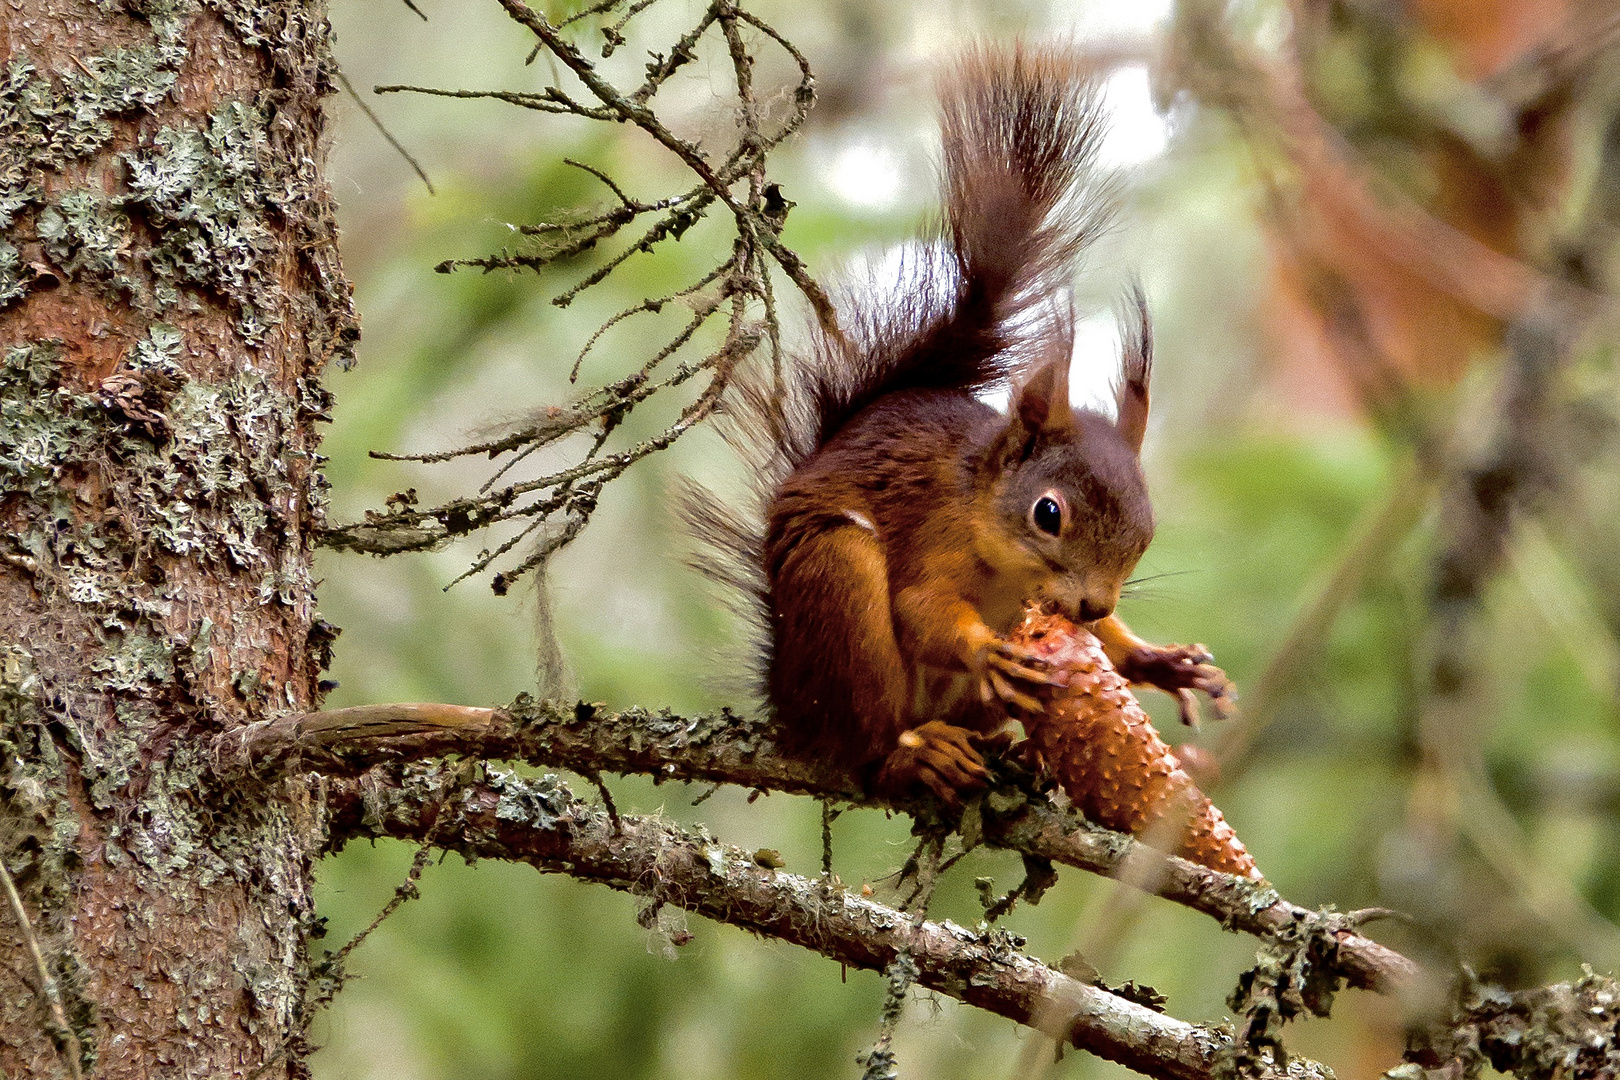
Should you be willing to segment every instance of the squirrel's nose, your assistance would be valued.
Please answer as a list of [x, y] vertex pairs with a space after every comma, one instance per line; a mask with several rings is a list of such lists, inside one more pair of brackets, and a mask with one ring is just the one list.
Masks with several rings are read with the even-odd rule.
[[1087, 597], [1080, 600], [1078, 612], [1080, 622], [1088, 623], [1096, 621], [1108, 616], [1112, 613], [1114, 605], [1110, 602], [1100, 602]]

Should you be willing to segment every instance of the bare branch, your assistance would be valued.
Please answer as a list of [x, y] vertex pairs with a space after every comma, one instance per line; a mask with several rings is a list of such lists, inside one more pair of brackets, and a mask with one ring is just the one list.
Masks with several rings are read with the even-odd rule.
[[[779, 791], [864, 806], [898, 810], [926, 820], [940, 820], [942, 809], [931, 800], [889, 801], [865, 794], [856, 780], [821, 763], [781, 755], [763, 725], [726, 712], [688, 717], [639, 709], [609, 714], [586, 702], [570, 705], [521, 699], [505, 711], [438, 705], [384, 705], [291, 716], [224, 734], [214, 744], [222, 768], [245, 764], [316, 769], [330, 776], [356, 775], [375, 765], [454, 755], [481, 760], [510, 760], [583, 774], [634, 773], [672, 781], [734, 784], [753, 790]], [[1318, 913], [1285, 901], [1269, 885], [1216, 872], [1180, 858], [1164, 856], [1124, 835], [1095, 826], [1034, 792], [1009, 783], [998, 787], [968, 811], [983, 842], [1132, 883], [1149, 882], [1155, 894], [1212, 916], [1228, 928], [1268, 937], [1320, 921]], [[1335, 966], [1352, 985], [1385, 993], [1409, 992], [1422, 984], [1422, 971], [1412, 960], [1350, 929], [1339, 928]]]
[[408, 93], [463, 99], [489, 99], [501, 101], [535, 111], [565, 115], [575, 115], [589, 119], [618, 122], [622, 118], [607, 110], [583, 105], [556, 88], [550, 87], [539, 93], [491, 90], [484, 91], [447, 89], [398, 84], [376, 85], [372, 91], [377, 94]]
[[[484, 782], [463, 785], [454, 770], [432, 765], [374, 770], [352, 780], [334, 781], [328, 799], [336, 842], [359, 837], [390, 836], [453, 850], [470, 860], [491, 858], [527, 862], [543, 872], [559, 872], [644, 897], [651, 906], [671, 905], [760, 934], [791, 942], [852, 967], [881, 972], [903, 951], [915, 966], [917, 984], [1025, 1024], [1040, 1017], [1049, 1033], [1108, 1060], [1166, 1080], [1205, 1080], [1219, 1074], [1232, 1053], [1229, 1033], [1185, 1023], [1047, 967], [1020, 951], [1022, 940], [1002, 931], [979, 933], [950, 924], [923, 921], [819, 880], [780, 872], [741, 850], [656, 818], [623, 815], [614, 823], [606, 812], [579, 801], [557, 778], [526, 779], [489, 770]], [[1297, 1057], [1281, 1068], [1266, 1060], [1250, 1076], [1328, 1077], [1330, 1071]]]
[[436, 194], [433, 184], [421, 165], [396, 137], [392, 134], [378, 115], [362, 97], [343, 72], [338, 69], [336, 76], [341, 86], [376, 129], [396, 152], [407, 162], [422, 181], [430, 195]]
[[83, 1055], [81, 1043], [65, 1012], [59, 987], [48, 966], [33, 930], [33, 926], [8, 868], [0, 861], [0, 885], [4, 888], [13, 916], [18, 922], [20, 933], [34, 963], [37, 976], [40, 982], [39, 993], [47, 1008], [51, 1023], [48, 1028], [58, 1045], [59, 1051], [72, 1080], [82, 1080], [81, 1062]]
[[[800, 258], [777, 239], [776, 228], [756, 210], [737, 201], [727, 180], [718, 175], [698, 146], [675, 135], [645, 104], [645, 98], [622, 96], [568, 40], [544, 16], [519, 0], [498, 0], [511, 17], [534, 33], [551, 53], [563, 62], [618, 120], [635, 124], [672, 152], [710, 187], [714, 194], [737, 218], [740, 229], [753, 233], [809, 300], [825, 330], [835, 337], [840, 335], [836, 314], [829, 297], [809, 275]], [[684, 55], [696, 33], [682, 38], [666, 62], [649, 75], [655, 86], [669, 76], [663, 69]], [[728, 0], [716, 0], [699, 24], [699, 34], [716, 18], [720, 9], [733, 10]], [[804, 66], [805, 80], [797, 94], [805, 111], [813, 97], [813, 80]]]
[[[535, 556], [495, 579], [496, 592], [504, 593], [507, 585], [576, 535], [575, 520], [581, 528], [603, 486], [641, 458], [666, 448], [712, 412], [735, 364], [751, 352], [762, 335], [757, 327], [732, 320], [731, 334], [720, 349], [698, 361], [681, 365], [669, 378], [658, 384], [647, 384], [642, 371], [629, 376], [625, 383], [636, 388], [586, 418], [616, 423], [626, 408], [705, 369], [715, 373], [709, 384], [666, 429], [621, 453], [595, 458], [535, 480], [516, 483], [487, 494], [454, 500], [428, 510], [402, 509], [391, 514], [368, 513], [367, 521], [329, 530], [322, 539], [325, 546], [381, 555], [432, 549], [452, 539], [503, 521], [526, 517], [537, 529], [552, 512], [571, 510], [578, 512], [563, 531], [550, 536]], [[577, 415], [559, 409], [552, 418], [558, 422], [539, 437], [551, 442], [578, 431]], [[513, 503], [521, 496], [551, 488], [551, 495], [514, 507]], [[477, 573], [489, 565], [491, 558], [480, 557], [472, 572]], [[649, 367], [669, 354], [663, 350], [649, 362]], [[434, 457], [462, 457], [463, 450]]]
[[[638, 460], [667, 446], [716, 408], [734, 367], [767, 340], [778, 385], [782, 358], [780, 310], [771, 278], [773, 264], [802, 291], [828, 334], [839, 335], [833, 306], [799, 259], [777, 237], [792, 204], [766, 176], [766, 156], [802, 125], [814, 101], [814, 78], [804, 55], [767, 24], [726, 0], [712, 0], [668, 49], [651, 51], [644, 78], [634, 90], [620, 91], [562, 31], [573, 18], [557, 24], [519, 0], [499, 0], [509, 17], [535, 34], [538, 51], [549, 51], [597, 103], [557, 84], [535, 91], [454, 90], [390, 84], [376, 90], [502, 101], [522, 108], [639, 128], [675, 155], [698, 181], [685, 192], [650, 201], [636, 200], [607, 172], [586, 162], [564, 159], [604, 183], [618, 202], [606, 210], [577, 210], [553, 220], [516, 225], [523, 244], [479, 257], [445, 259], [436, 269], [539, 271], [595, 250], [645, 214], [656, 215], [640, 234], [552, 297], [552, 304], [565, 306], [636, 257], [674, 244], [718, 205], [734, 218], [735, 238], [728, 253], [693, 285], [627, 306], [599, 327], [581, 347], [569, 379], [605, 332], [636, 313], [657, 313], [673, 302], [689, 303], [695, 314], [633, 371], [489, 440], [445, 452], [374, 456], [430, 462], [480, 454], [502, 458], [475, 496], [455, 498], [430, 509], [405, 504], [326, 531], [322, 544], [381, 556], [429, 549], [500, 523], [522, 519], [524, 525], [472, 560], [468, 570], [450, 582], [484, 572], [537, 535], [540, 541], [490, 579], [499, 594], [579, 533], [592, 515], [602, 488]], [[717, 25], [722, 31], [736, 81], [738, 134], [729, 150], [710, 150], [677, 135], [653, 105], [659, 89], [697, 57], [701, 41]], [[678, 386], [700, 370], [712, 372], [711, 381], [665, 430], [622, 452], [602, 453], [610, 438], [645, 399]], [[766, 47], [783, 49], [798, 68], [799, 82], [766, 109], [754, 86], [755, 56], [743, 28], [758, 30]], [[691, 343], [722, 308], [728, 323], [724, 343], [657, 384], [648, 379], [653, 369]], [[575, 435], [572, 464], [536, 479], [498, 486], [502, 479], [539, 449]], [[626, 41], [621, 32], [652, 0], [590, 5], [579, 16], [617, 13], [617, 21], [603, 28], [605, 58]]]
[[419, 847], [403, 881], [371, 922], [335, 952], [329, 952], [313, 965], [311, 987], [310, 1008], [316, 1010], [327, 1008], [349, 977], [346, 968], [347, 958], [405, 903], [420, 896], [418, 883], [432, 853], [432, 845], [424, 842]]
[[622, 0], [599, 0], [599, 2], [585, 7], [564, 19], [559, 23], [559, 27], [566, 27], [576, 22], [591, 16], [604, 13], [611, 10], [619, 4]]

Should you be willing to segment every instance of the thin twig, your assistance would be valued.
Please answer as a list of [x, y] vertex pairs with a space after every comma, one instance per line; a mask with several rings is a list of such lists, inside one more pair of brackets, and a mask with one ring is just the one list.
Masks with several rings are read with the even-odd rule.
[[886, 989], [880, 1015], [880, 1025], [878, 1037], [870, 1049], [857, 1057], [857, 1063], [865, 1065], [862, 1080], [892, 1080], [895, 1076], [895, 1056], [891, 1048], [894, 1031], [902, 1015], [908, 992], [917, 979], [918, 970], [907, 949], [902, 948], [884, 970]]
[[832, 823], [836, 814], [831, 800], [823, 800], [821, 818], [822, 860], [822, 873], [824, 878], [831, 879], [833, 874], [833, 860]]
[[[430, 195], [436, 194], [433, 184], [420, 164], [388, 129], [376, 112], [366, 103], [341, 69], [335, 73], [339, 83], [367, 118], [395, 151], [409, 164], [425, 185]], [[404, 0], [415, 11], [414, 5], [410, 5], [410, 0]], [[418, 11], [424, 21], [427, 17]]]
[[582, 105], [554, 87], [538, 93], [492, 90], [483, 91], [446, 89], [403, 84], [376, 85], [372, 91], [377, 94], [410, 93], [460, 99], [488, 99], [501, 101], [531, 110], [562, 115], [574, 115], [594, 120], [617, 121], [621, 118], [609, 110]]
[[[583, 362], [602, 336], [623, 320], [639, 313], [659, 313], [665, 305], [697, 292], [722, 276], [731, 273], [735, 266], [734, 259], [721, 264], [694, 283], [674, 292], [655, 298], [646, 299], [613, 315], [589, 337], [577, 356], [569, 377], [571, 383], [577, 380]], [[771, 309], [767, 307], [767, 325], [774, 340], [779, 337], [779, 328], [771, 324]]]
[[81, 1062], [83, 1053], [81, 1044], [76, 1033], [68, 1021], [57, 982], [50, 971], [17, 888], [4, 860], [0, 858], [0, 884], [4, 887], [8, 900], [26, 946], [33, 960], [40, 983], [39, 993], [47, 1006], [54, 1029], [51, 1033], [72, 1080], [83, 1080]]
[[[696, 145], [674, 135], [643, 103], [619, 94], [571, 44], [564, 39], [546, 18], [519, 0], [498, 0], [511, 17], [530, 30], [561, 60], [617, 119], [637, 125], [672, 152], [703, 181], [740, 223], [755, 226], [757, 238], [805, 295], [826, 332], [835, 339], [843, 336], [830, 298], [809, 275], [798, 255], [781, 244], [774, 231], [755, 211], [739, 202]], [[802, 91], [813, 97], [813, 81], [806, 84]]]
[[585, 7], [564, 19], [558, 24], [559, 28], [564, 28], [576, 22], [593, 15], [604, 13], [611, 10], [623, 0], [599, 0], [599, 2]]
[[584, 776], [597, 790], [608, 818], [616, 832], [622, 831], [622, 822], [612, 795], [599, 773], [594, 773]]
[[[429, 838], [419, 845], [406, 876], [373, 920], [334, 953], [328, 953], [316, 967], [323, 977], [319, 981], [319, 990], [310, 1003], [310, 1012], [326, 1009], [347, 980], [346, 963], [348, 956], [359, 946], [406, 902], [419, 896], [418, 882], [434, 849]], [[434, 830], [430, 825], [429, 834], [433, 836]]]
[[[522, 543], [533, 547], [492, 575], [491, 584], [498, 594], [543, 565], [552, 553], [578, 535], [592, 515], [603, 487], [647, 454], [659, 452], [714, 411], [736, 364], [768, 340], [775, 387], [781, 390], [783, 357], [779, 306], [771, 276], [773, 266], [787, 274], [809, 301], [826, 333], [838, 337], [837, 318], [826, 295], [778, 236], [791, 203], [766, 176], [765, 157], [802, 125], [814, 100], [814, 77], [804, 55], [764, 22], [726, 0], [712, 0], [667, 50], [651, 50], [644, 78], [634, 91], [622, 92], [545, 16], [518, 0], [499, 0], [508, 16], [531, 31], [542, 49], [582, 84], [587, 94], [578, 98], [555, 83], [538, 91], [457, 90], [401, 85], [379, 86], [378, 93], [410, 92], [465, 99], [491, 98], [529, 109], [637, 127], [674, 154], [699, 182], [688, 191], [654, 201], [637, 201], [607, 170], [579, 160], [564, 161], [603, 182], [617, 202], [611, 207], [514, 227], [536, 246], [441, 261], [437, 270], [540, 271], [597, 249], [643, 215], [655, 215], [639, 234], [550, 298], [563, 308], [633, 259], [676, 243], [719, 204], [732, 216], [736, 237], [726, 258], [694, 283], [664, 296], [646, 298], [610, 317], [589, 336], [575, 357], [569, 380], [609, 330], [634, 314], [659, 311], [676, 300], [691, 304], [694, 313], [639, 369], [494, 438], [448, 451], [418, 454], [374, 453], [378, 458], [432, 462], [483, 454], [500, 459], [474, 497], [453, 499], [437, 507], [394, 506], [323, 534], [323, 545], [382, 555], [431, 549], [458, 537], [521, 518], [524, 526], [483, 552], [450, 585], [508, 562]], [[716, 25], [722, 29], [736, 81], [738, 137], [728, 150], [706, 149], [675, 134], [653, 107], [657, 90], [699, 56], [701, 41]], [[670, 426], [624, 451], [610, 452], [609, 437], [648, 399], [680, 385], [701, 370], [712, 379]], [[769, 125], [754, 82], [755, 59], [744, 30], [756, 30], [798, 67], [798, 83], [778, 98], [789, 103]], [[724, 345], [655, 383], [650, 375], [724, 309], [728, 322]], [[535, 479], [508, 483], [505, 478], [540, 449], [579, 434], [592, 436], [568, 465]], [[620, 32], [649, 2], [636, 0], [627, 4], [594, 3], [581, 15], [621, 11], [617, 21], [603, 28], [606, 55], [624, 41]]]

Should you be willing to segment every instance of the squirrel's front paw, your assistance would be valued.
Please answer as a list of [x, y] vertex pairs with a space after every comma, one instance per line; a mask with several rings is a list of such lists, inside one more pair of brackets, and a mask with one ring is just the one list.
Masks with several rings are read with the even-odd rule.
[[1223, 671], [1212, 663], [1213, 657], [1204, 645], [1174, 645], [1164, 646], [1144, 645], [1131, 650], [1117, 667], [1119, 674], [1131, 683], [1151, 685], [1177, 697], [1182, 722], [1195, 727], [1199, 717], [1195, 691], [1201, 691], [1209, 697], [1217, 716], [1223, 719], [1231, 715], [1235, 708], [1236, 688]]
[[961, 793], [982, 790], [988, 783], [988, 773], [982, 756], [975, 746], [976, 734], [967, 729], [937, 721], [931, 721], [900, 734], [899, 744], [885, 761], [875, 780], [878, 789], [902, 794], [920, 782], [954, 810], [961, 808]]
[[1040, 686], [1062, 686], [1066, 679], [1054, 669], [1050, 661], [1027, 647], [996, 637], [984, 645], [974, 665], [982, 701], [987, 705], [997, 699], [1031, 713], [1045, 712], [1039, 699], [1017, 687], [1018, 682]]

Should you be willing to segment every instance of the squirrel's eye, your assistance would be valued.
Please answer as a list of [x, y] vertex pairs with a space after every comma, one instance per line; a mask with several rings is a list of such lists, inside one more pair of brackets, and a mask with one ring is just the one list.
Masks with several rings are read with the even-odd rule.
[[1034, 504], [1031, 511], [1031, 519], [1036, 528], [1052, 536], [1058, 536], [1061, 532], [1063, 515], [1060, 503], [1050, 493], [1040, 497]]

